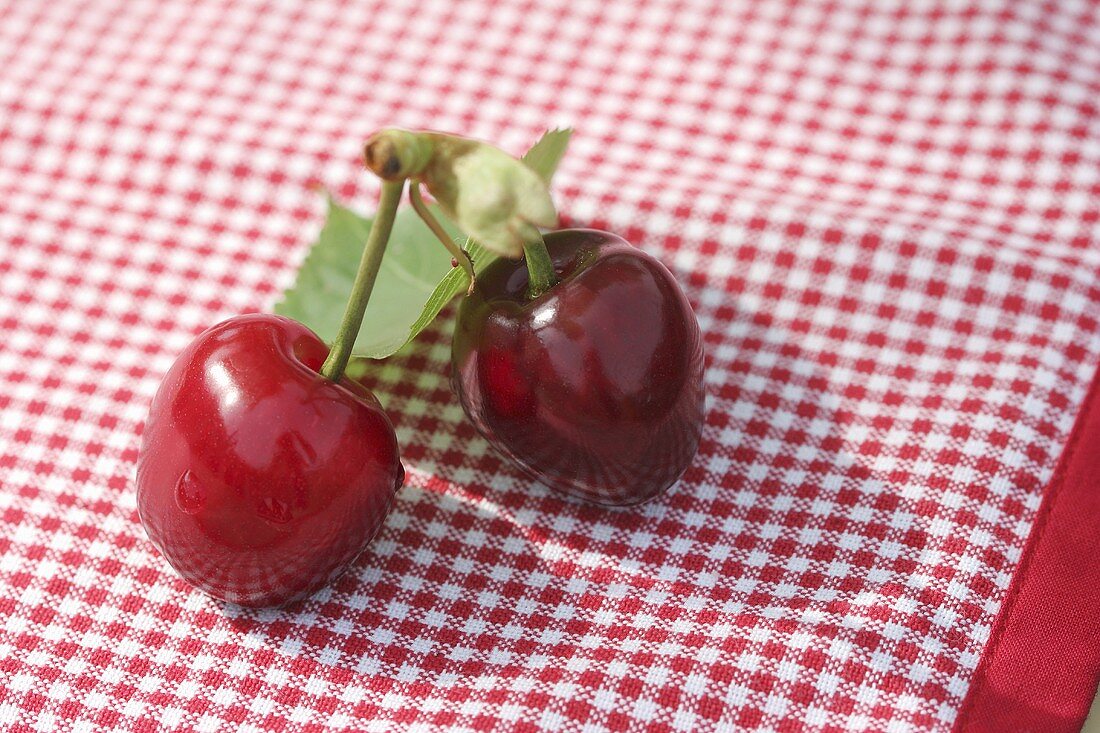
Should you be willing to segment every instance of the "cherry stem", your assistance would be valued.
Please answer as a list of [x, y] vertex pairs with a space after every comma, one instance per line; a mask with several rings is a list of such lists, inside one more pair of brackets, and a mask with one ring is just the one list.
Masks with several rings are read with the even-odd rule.
[[404, 186], [404, 178], [396, 181], [383, 181], [378, 210], [370, 230], [340, 327], [329, 354], [320, 370], [322, 375], [332, 381], [339, 381], [342, 376], [350, 358], [378, 272], [392, 228]]
[[524, 245], [524, 255], [528, 271], [528, 298], [534, 299], [540, 296], [556, 284], [558, 280], [553, 264], [544, 241], [540, 236], [538, 240]]
[[410, 202], [416, 212], [456, 261], [462, 265], [469, 279], [468, 295], [474, 291], [476, 279], [472, 261], [466, 251], [457, 246], [428, 208], [421, 195], [419, 180], [413, 180], [410, 185], [409, 194]]

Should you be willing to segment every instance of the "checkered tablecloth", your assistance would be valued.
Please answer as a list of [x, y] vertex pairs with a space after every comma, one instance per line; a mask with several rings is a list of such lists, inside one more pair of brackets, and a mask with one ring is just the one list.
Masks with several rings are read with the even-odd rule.
[[[829, 730], [946, 731], [967, 724], [960, 713], [1100, 355], [1100, 5], [1088, 2], [981, 2], [430, 0], [414, 3], [8, 0], [0, 13], [0, 728], [45, 731], [132, 730]], [[494, 141], [518, 155], [549, 126], [577, 128], [554, 188], [568, 222], [614, 230], [670, 265], [695, 306], [708, 349], [708, 416], [697, 461], [665, 498], [620, 512], [564, 502], [505, 465], [466, 420], [448, 384], [451, 309], [405, 353], [372, 369], [367, 378], [396, 423], [408, 479], [379, 538], [336, 585], [291, 610], [251, 612], [217, 604], [182, 582], [149, 544], [136, 517], [133, 478], [143, 420], [161, 375], [194, 334], [231, 314], [270, 309], [323, 222], [319, 183], [363, 211], [374, 206], [377, 183], [359, 167], [360, 143], [379, 126], [441, 129]]]

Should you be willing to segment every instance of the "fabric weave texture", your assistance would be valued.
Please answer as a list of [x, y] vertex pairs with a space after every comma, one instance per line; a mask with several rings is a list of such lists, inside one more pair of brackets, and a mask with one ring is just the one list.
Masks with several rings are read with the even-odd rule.
[[[429, 0], [421, 2], [0, 1], [0, 715], [9, 730], [386, 730], [947, 731], [953, 726], [1100, 355], [1100, 5], [1088, 2], [977, 2]], [[373, 207], [378, 186], [359, 164], [361, 141], [383, 125], [444, 130], [493, 141], [519, 155], [549, 126], [577, 128], [553, 188], [568, 223], [614, 230], [674, 270], [697, 311], [707, 350], [708, 416], [697, 461], [664, 498], [621, 512], [565, 502], [508, 467], [467, 422], [448, 384], [451, 309], [404, 353], [372, 368], [366, 378], [396, 423], [408, 479], [379, 538], [334, 586], [290, 610], [253, 612], [223, 606], [190, 589], [153, 550], [136, 518], [133, 479], [143, 421], [160, 377], [194, 334], [235, 313], [270, 309], [320, 228], [325, 207], [317, 183], [363, 212]]]

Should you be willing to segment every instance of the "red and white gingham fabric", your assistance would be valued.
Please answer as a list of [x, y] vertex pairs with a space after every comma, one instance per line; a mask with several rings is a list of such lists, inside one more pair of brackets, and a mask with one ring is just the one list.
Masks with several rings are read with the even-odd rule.
[[[1100, 6], [1090, 2], [921, 2], [434, 0], [415, 3], [10, 0], [0, 11], [0, 728], [18, 730], [571, 730], [950, 730], [956, 719], [1100, 353]], [[255, 613], [224, 607], [186, 586], [154, 551], [136, 518], [132, 480], [143, 420], [160, 376], [195, 333], [234, 313], [270, 309], [323, 221], [319, 182], [364, 211], [375, 205], [376, 185], [357, 163], [364, 137], [382, 125], [441, 129], [489, 139], [519, 154], [548, 126], [573, 125], [577, 131], [554, 188], [568, 221], [614, 230], [663, 259], [679, 276], [696, 308], [708, 347], [708, 419], [696, 464], [667, 496], [637, 510], [611, 511], [564, 502], [507, 467], [466, 421], [447, 382], [451, 310], [404, 355], [379, 365], [368, 378], [397, 424], [408, 480], [381, 535], [343, 579], [296, 609]]]

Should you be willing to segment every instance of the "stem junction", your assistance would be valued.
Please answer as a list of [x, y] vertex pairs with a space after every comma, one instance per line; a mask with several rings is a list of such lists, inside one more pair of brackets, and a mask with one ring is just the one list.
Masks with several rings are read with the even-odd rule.
[[524, 246], [523, 250], [528, 272], [528, 297], [534, 300], [552, 287], [558, 280], [553, 264], [544, 241], [540, 234], [537, 240], [531, 239]]

